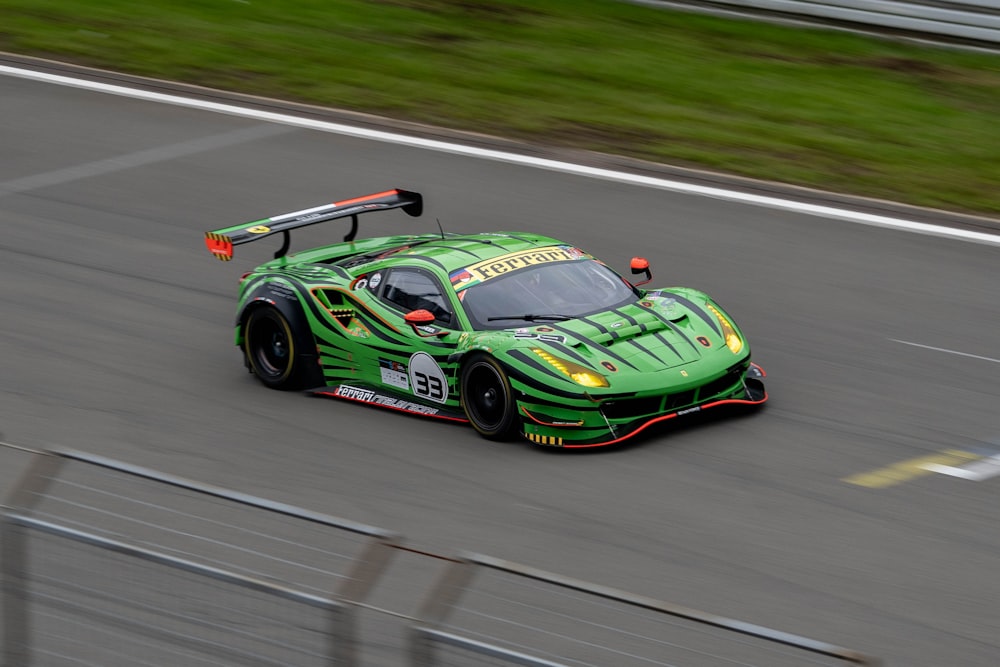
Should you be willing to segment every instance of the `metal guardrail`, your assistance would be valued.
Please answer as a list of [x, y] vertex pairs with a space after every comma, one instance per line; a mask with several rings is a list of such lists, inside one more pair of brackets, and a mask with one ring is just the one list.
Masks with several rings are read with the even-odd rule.
[[[10, 515], [8, 520], [14, 525], [147, 562], [158, 566], [190, 573], [200, 578], [260, 593], [317, 609], [327, 620], [325, 627], [329, 643], [329, 651], [315, 652], [311, 655], [326, 664], [350, 664], [351, 608], [338, 601], [301, 592], [287, 587], [175, 557], [24, 516]], [[156, 615], [161, 624], [153, 625], [120, 613], [100, 610], [90, 601], [74, 602], [65, 593], [40, 595], [35, 591], [34, 597], [63, 613], [87, 618], [90, 624], [99, 623], [109, 624], [135, 635], [185, 648], [221, 661], [217, 664], [233, 664], [242, 666], [283, 667], [295, 650], [286, 644], [280, 647], [280, 655], [270, 658], [261, 654], [260, 645], [270, 643], [258, 636], [254, 638], [257, 645], [253, 651], [196, 636], [191, 632], [165, 628], [162, 623], [171, 615], [161, 608]], [[23, 587], [23, 582], [29, 581], [27, 564], [23, 552], [13, 559], [9, 551], [5, 579], [14, 582], [22, 582], [21, 591], [7, 590], [8, 604], [4, 616], [23, 619], [7, 644], [6, 664], [27, 665], [34, 659], [27, 639], [29, 628], [24, 622], [30, 615], [28, 590]], [[26, 543], [22, 535], [6, 542], [21, 551]], [[8, 539], [17, 534], [11, 530], [4, 535]]]
[[[814, 657], [830, 658], [837, 664], [845, 663], [875, 667], [881, 661], [853, 650], [756, 625], [585, 582], [492, 557], [473, 554], [452, 566], [434, 589], [420, 615], [421, 623], [412, 628], [411, 667], [442, 667], [451, 663], [437, 654], [445, 646], [461, 649], [459, 665], [469, 665], [469, 655], [486, 656], [524, 667], [569, 667], [573, 665], [711, 665], [732, 664], [780, 667], [785, 665], [820, 664]], [[472, 580], [485, 570], [513, 580], [501, 581], [492, 595], [501, 597], [511, 606], [522, 609], [521, 616], [506, 637], [499, 627], [505, 623], [495, 618], [476, 630], [448, 624], [450, 615], [476, 610], [472, 604], [458, 605], [459, 598], [473, 590]], [[571, 609], [578, 636], [558, 636], [559, 653], [544, 654], [536, 649], [544, 643], [538, 640], [533, 655], [522, 646], [530, 633], [551, 634], [540, 630], [553, 624], [544, 621], [549, 617], [563, 617]], [[530, 599], [518, 593], [530, 581], [546, 587], [531, 591]], [[618, 648], [600, 637], [627, 638]], [[670, 639], [680, 634], [692, 636], [683, 645]], [[486, 627], [493, 636], [484, 640]]]
[[706, 11], [728, 10], [763, 18], [795, 18], [832, 25], [912, 37], [918, 37], [993, 47], [1000, 45], [1000, 3], [995, 0], [913, 0], [906, 2], [885, 0], [639, 0], [640, 4]]
[[[0, 667], [168, 665], [255, 667], [382, 667], [407, 663], [413, 667], [467, 667], [504, 664], [526, 667], [614, 667], [736, 664], [761, 667], [840, 664], [879, 665], [875, 658], [822, 642], [584, 582], [488, 556], [449, 557], [411, 548], [387, 531], [80, 452], [36, 452], [7, 499], [0, 520], [0, 632]], [[399, 603], [408, 588], [414, 596], [416, 613], [391, 603], [378, 606], [380, 593]], [[393, 581], [404, 555], [415, 562]], [[430, 564], [440, 572], [435, 581], [428, 571]]]
[[[80, 452], [38, 452], [4, 504], [0, 535], [0, 577], [3, 581], [1, 666], [18, 667], [40, 664], [113, 665], [156, 664], [198, 664], [269, 667], [290, 665], [356, 665], [358, 614], [400, 542], [394, 534], [375, 528]], [[136, 486], [137, 480], [154, 482], [154, 494]]]

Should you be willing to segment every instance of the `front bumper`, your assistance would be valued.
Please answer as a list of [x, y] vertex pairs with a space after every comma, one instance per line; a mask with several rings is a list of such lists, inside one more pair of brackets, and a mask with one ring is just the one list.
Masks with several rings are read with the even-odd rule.
[[563, 401], [558, 404], [534, 402], [529, 398], [524, 398], [517, 403], [523, 420], [523, 436], [535, 444], [569, 449], [602, 447], [617, 444], [634, 436], [654, 424], [724, 405], [761, 405], [769, 399], [762, 380], [766, 375], [760, 367], [752, 363], [745, 369], [741, 366], [732, 368], [720, 377], [693, 388], [639, 397], [619, 396], [595, 400], [586, 395], [583, 401]]

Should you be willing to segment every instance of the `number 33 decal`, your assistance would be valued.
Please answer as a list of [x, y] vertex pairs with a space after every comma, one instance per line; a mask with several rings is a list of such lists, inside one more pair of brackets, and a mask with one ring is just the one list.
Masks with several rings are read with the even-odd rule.
[[447, 399], [447, 381], [442, 370], [435, 360], [428, 354], [424, 352], [417, 352], [410, 357], [408, 366], [409, 378], [413, 393], [418, 396], [443, 404]]

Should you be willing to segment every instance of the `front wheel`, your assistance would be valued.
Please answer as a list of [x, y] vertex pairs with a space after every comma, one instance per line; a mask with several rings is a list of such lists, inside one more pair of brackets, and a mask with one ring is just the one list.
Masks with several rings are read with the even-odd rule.
[[478, 355], [462, 367], [460, 389], [460, 398], [463, 409], [470, 422], [481, 435], [491, 440], [506, 440], [516, 434], [519, 424], [513, 392], [508, 378], [503, 368], [493, 357]]
[[251, 370], [264, 385], [276, 389], [300, 389], [305, 385], [312, 374], [308, 365], [311, 360], [315, 364], [315, 359], [306, 353], [304, 341], [308, 333], [296, 331], [285, 316], [276, 308], [269, 306], [255, 308], [247, 317], [244, 332], [244, 351]]

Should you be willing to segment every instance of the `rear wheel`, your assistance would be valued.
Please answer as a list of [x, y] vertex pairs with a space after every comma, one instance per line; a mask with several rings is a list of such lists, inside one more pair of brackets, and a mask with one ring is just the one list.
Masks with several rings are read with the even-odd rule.
[[252, 371], [266, 386], [277, 389], [300, 389], [311, 380], [315, 380], [320, 370], [315, 365], [315, 357], [306, 353], [308, 332], [297, 331], [279, 310], [269, 305], [252, 310], [246, 319], [244, 333], [244, 351]]
[[489, 439], [498, 440], [508, 439], [516, 434], [520, 421], [517, 416], [516, 405], [509, 380], [504, 370], [494, 358], [483, 355], [478, 355], [463, 366], [461, 377], [460, 396], [462, 407], [470, 422], [480, 434]]

